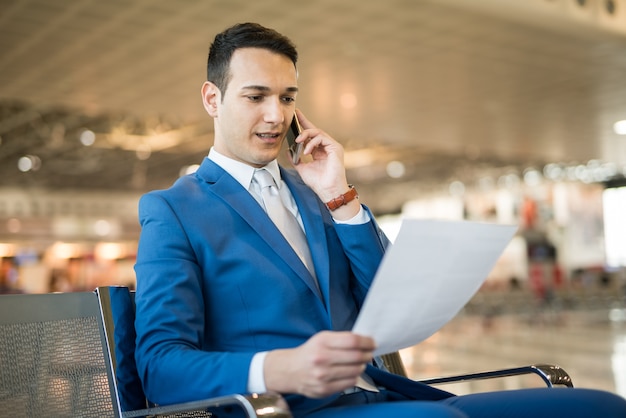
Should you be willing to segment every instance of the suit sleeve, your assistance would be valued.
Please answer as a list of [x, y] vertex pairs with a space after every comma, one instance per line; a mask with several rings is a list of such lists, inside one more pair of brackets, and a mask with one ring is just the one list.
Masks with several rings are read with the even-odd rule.
[[139, 202], [139, 217], [142, 228], [135, 269], [137, 277], [136, 312], [137, 347], [136, 352], [137, 367], [148, 399], [159, 404], [168, 404], [211, 397], [217, 394], [246, 393], [249, 365], [254, 353], [250, 352], [213, 352], [203, 351], [201, 345], [204, 339], [205, 325], [201, 272], [183, 226], [168, 203], [157, 194], [147, 194]]
[[353, 291], [356, 300], [361, 305], [371, 284], [384, 255], [385, 250], [390, 244], [388, 239], [375, 220], [369, 209], [365, 206], [363, 206], [370, 218], [369, 222], [357, 225], [341, 224], [335, 224], [335, 229], [340, 240], [345, 253], [349, 260], [353, 276], [356, 281]]

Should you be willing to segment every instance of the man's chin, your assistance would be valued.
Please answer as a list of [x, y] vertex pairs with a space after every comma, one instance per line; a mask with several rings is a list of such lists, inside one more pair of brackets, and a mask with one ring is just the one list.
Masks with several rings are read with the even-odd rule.
[[255, 162], [261, 165], [261, 166], [265, 165], [278, 158], [280, 153], [281, 149], [280, 147], [272, 147], [274, 148], [269, 148], [261, 151], [257, 153], [254, 157], [255, 157]]
[[268, 164], [277, 158], [278, 154], [279, 153], [273, 153], [271, 154], [265, 154], [261, 156], [257, 156], [254, 160], [250, 162], [250, 164], [257, 168], [262, 167]]

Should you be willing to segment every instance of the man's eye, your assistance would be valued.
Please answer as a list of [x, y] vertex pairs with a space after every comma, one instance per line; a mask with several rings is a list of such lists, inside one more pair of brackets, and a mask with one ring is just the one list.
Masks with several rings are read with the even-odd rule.
[[257, 102], [262, 100], [263, 96], [259, 95], [253, 95], [251, 96], [247, 96], [250, 101]]
[[286, 96], [288, 97], [283, 97], [283, 101], [285, 101], [287, 103], [291, 103], [295, 102], [295, 98], [294, 97]]

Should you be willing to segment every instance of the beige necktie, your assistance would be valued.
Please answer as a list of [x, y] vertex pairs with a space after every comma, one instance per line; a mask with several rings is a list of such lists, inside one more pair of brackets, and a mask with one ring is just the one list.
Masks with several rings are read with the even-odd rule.
[[305, 234], [297, 220], [293, 214], [287, 210], [282, 201], [278, 192], [278, 188], [271, 174], [265, 169], [255, 170], [254, 178], [261, 188], [261, 196], [267, 213], [307, 268], [315, 278], [315, 272], [308, 245]]
[[[294, 215], [286, 209], [281, 199], [274, 179], [270, 173], [265, 169], [255, 170], [254, 179], [259, 185], [261, 189], [261, 196], [267, 213], [311, 273], [315, 278], [314, 268], [305, 235], [300, 225]], [[368, 376], [365, 374], [359, 378], [356, 386], [361, 389], [372, 391], [379, 391]]]

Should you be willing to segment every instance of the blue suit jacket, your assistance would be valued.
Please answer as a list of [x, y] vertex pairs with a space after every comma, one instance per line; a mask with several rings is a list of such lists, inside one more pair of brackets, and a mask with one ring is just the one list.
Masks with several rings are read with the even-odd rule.
[[[256, 352], [298, 346], [320, 330], [350, 330], [389, 242], [374, 221], [363, 225], [336, 225], [324, 205], [296, 174], [281, 169], [283, 179], [290, 189], [301, 213], [319, 284], [319, 290], [309, 272], [254, 198], [231, 176], [210, 160], [206, 159], [196, 173], [179, 179], [170, 189], [148, 193], [139, 202], [139, 217], [142, 228], [136, 264], [137, 284], [136, 302], [137, 366], [148, 398], [155, 403], [165, 404], [246, 392], [250, 362]], [[291, 395], [288, 399], [293, 406], [303, 410], [318, 406], [333, 399], [315, 400]], [[419, 386], [418, 391], [426, 390], [428, 398], [437, 397], [438, 390]]]

